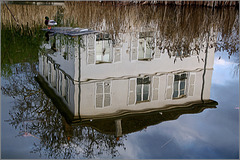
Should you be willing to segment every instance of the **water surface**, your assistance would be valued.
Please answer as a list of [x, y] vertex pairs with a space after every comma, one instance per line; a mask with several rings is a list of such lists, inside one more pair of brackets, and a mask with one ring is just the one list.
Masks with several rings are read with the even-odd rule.
[[[97, 3], [66, 3], [62, 6], [8, 5], [11, 9], [15, 8], [20, 13], [15, 15], [23, 25], [19, 28], [11, 21], [6, 8], [2, 5], [1, 58], [1, 132], [2, 159], [55, 158], [78, 158], [159, 159], [171, 158], [198, 159], [239, 159], [239, 68], [238, 11], [233, 8], [215, 9], [192, 7], [138, 6], [110, 6]], [[90, 32], [79, 36], [42, 31], [43, 25], [43, 19], [46, 15], [57, 20], [59, 27], [71, 27], [86, 28], [99, 32], [94, 33]], [[20, 17], [30, 13], [34, 14], [33, 19]]]

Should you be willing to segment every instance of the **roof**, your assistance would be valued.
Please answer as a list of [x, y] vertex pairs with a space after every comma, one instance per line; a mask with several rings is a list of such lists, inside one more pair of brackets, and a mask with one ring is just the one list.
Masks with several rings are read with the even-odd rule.
[[60, 34], [62, 34], [72, 36], [78, 36], [88, 34], [99, 33], [99, 31], [88, 29], [79, 28], [65, 27], [54, 27], [50, 29], [50, 30], [46, 28], [41, 30], [46, 31], [47, 31], [51, 33]]

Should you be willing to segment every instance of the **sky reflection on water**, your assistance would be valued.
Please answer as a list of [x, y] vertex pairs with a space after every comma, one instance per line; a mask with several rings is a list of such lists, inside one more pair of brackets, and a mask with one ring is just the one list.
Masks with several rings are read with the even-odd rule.
[[[120, 147], [118, 149], [119, 155], [117, 158], [151, 159], [160, 158], [185, 158], [183, 159], [194, 158], [196, 159], [201, 158], [207, 159], [216, 158], [218, 159], [223, 158], [238, 158], [238, 152], [239, 148], [238, 144], [239, 140], [239, 130], [238, 126], [239, 118], [239, 110], [235, 108], [239, 105], [239, 81], [238, 76], [234, 76], [234, 65], [237, 65], [232, 58], [229, 60], [227, 55], [223, 53], [215, 53], [214, 68], [212, 79], [211, 92], [210, 97], [218, 102], [217, 108], [204, 110], [202, 113], [194, 114], [188, 114], [180, 116], [177, 120], [168, 121], [152, 126], [150, 126], [143, 130], [129, 134], [124, 138], [123, 142], [126, 150]], [[38, 157], [38, 154], [28, 153], [31, 151], [33, 143], [39, 144], [39, 139], [31, 137], [16, 137], [18, 134], [18, 129], [13, 129], [5, 120], [9, 119], [8, 113], [12, 105], [14, 105], [13, 98], [3, 95], [2, 96], [2, 106], [8, 106], [7, 108], [2, 107], [2, 158], [34, 158]], [[103, 154], [99, 157], [105, 158], [109, 156]], [[2, 85], [5, 85], [4, 77], [2, 77]], [[219, 61], [219, 54], [223, 57]], [[11, 154], [13, 150], [15, 153]]]
[[[205, 47], [199, 48], [199, 54], [178, 52], [158, 52], [154, 49], [145, 47], [141, 44], [154, 42], [158, 31], [152, 32], [137, 32], [137, 45], [141, 45], [143, 52], [139, 49], [136, 54], [127, 49], [132, 47], [132, 33], [120, 33], [126, 37], [114, 44], [115, 53], [120, 50], [119, 55], [111, 55], [110, 51], [105, 48], [93, 56], [89, 54], [92, 48], [79, 47], [86, 59], [82, 60], [78, 56], [77, 52], [66, 53], [56, 51], [45, 54], [45, 50], [40, 47], [52, 45], [40, 38], [31, 46], [27, 46], [26, 54], [36, 50], [35, 45], [39, 48], [39, 58], [35, 55], [27, 60], [19, 61], [20, 58], [12, 57], [5, 53], [2, 59], [4, 71], [1, 81], [2, 90], [1, 95], [1, 148], [2, 158], [10, 159], [19, 158], [109, 158], [132, 159], [182, 159], [239, 159], [239, 55], [223, 51], [214, 52], [209, 44], [207, 62], [205, 62]], [[67, 113], [54, 106], [53, 98], [61, 92], [66, 84], [70, 86], [79, 87], [72, 92], [65, 92], [62, 102], [67, 102], [67, 107], [77, 115], [72, 119], [68, 119]], [[55, 71], [61, 71], [56, 86], [52, 86], [51, 79], [56, 72], [49, 71], [44, 75], [44, 67], [51, 68], [51, 64]], [[106, 93], [103, 97], [111, 97], [108, 99], [101, 99], [99, 106], [97, 94], [101, 96], [101, 86], [106, 88]], [[205, 100], [206, 104], [210, 98], [211, 103], [199, 110], [195, 109], [204, 105], [198, 101]], [[198, 44], [210, 43], [215, 40], [206, 41], [203, 37], [208, 34], [204, 33]], [[55, 94], [48, 99], [46, 89], [50, 91], [55, 88]], [[78, 102], [81, 106], [81, 112], [75, 112], [78, 108], [71, 102]], [[67, 46], [75, 45], [75, 41], [68, 37]], [[183, 87], [184, 94], [180, 95], [180, 87], [183, 83], [188, 87]], [[184, 73], [187, 78], [180, 79], [174, 78]], [[189, 89], [192, 84], [195, 88], [192, 97]], [[42, 77], [45, 84], [45, 88], [37, 78]], [[201, 77], [206, 70], [205, 85]], [[191, 75], [196, 77], [195, 83], [191, 84]], [[176, 98], [173, 92], [175, 88], [179, 89]], [[93, 38], [93, 43], [105, 43]], [[10, 54], [20, 52], [12, 46], [13, 52]], [[136, 94], [131, 102], [130, 93]], [[72, 94], [76, 95], [67, 99], [66, 96]], [[26, 131], [34, 136], [25, 136]], [[31, 118], [35, 121], [29, 122], [25, 121]], [[52, 36], [53, 41], [60, 37]], [[68, 78], [67, 83], [61, 81]], [[83, 119], [73, 119], [79, 116]], [[179, 49], [177, 45], [171, 47]], [[186, 45], [184, 49], [191, 48]], [[167, 95], [170, 87], [171, 93]], [[82, 98], [77, 101], [75, 97]], [[107, 44], [112, 44], [110, 39]], [[207, 64], [207, 69], [202, 67]], [[184, 57], [179, 58], [180, 53]], [[215, 101], [219, 104], [215, 107]], [[73, 67], [72, 70], [65, 69]], [[203, 85], [205, 90], [201, 91]], [[136, 88], [130, 85], [135, 84]], [[107, 105], [107, 109], [102, 106]], [[105, 70], [110, 72], [101, 72]], [[114, 110], [113, 106], [118, 108]], [[234, 49], [239, 47], [233, 46]], [[214, 35], [210, 35], [214, 39]]]

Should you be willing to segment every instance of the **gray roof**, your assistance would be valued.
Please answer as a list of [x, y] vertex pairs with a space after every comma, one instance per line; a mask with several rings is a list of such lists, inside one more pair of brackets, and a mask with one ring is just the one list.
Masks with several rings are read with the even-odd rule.
[[99, 33], [99, 31], [97, 31], [89, 29], [78, 28], [66, 27], [54, 27], [49, 30], [50, 29], [41, 29], [44, 31], [49, 31], [49, 32], [57, 34], [58, 32], [58, 34], [62, 34], [72, 36], [78, 36], [88, 34]]

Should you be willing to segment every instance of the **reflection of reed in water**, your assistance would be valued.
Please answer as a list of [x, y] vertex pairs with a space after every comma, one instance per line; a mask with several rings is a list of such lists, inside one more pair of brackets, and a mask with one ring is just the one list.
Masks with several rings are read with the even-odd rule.
[[[9, 7], [21, 25], [25, 26], [28, 25], [30, 29], [44, 24], [44, 18], [47, 14], [50, 18], [57, 19], [64, 26], [88, 28], [104, 31], [117, 35], [121, 32], [146, 31], [146, 30], [159, 31], [157, 42], [160, 50], [164, 48], [171, 52], [173, 52], [181, 48], [181, 51], [188, 54], [190, 49], [198, 52], [200, 46], [206, 37], [204, 33], [208, 32], [212, 28], [213, 33], [220, 33], [219, 37], [219, 41], [215, 46], [217, 50], [226, 49], [230, 54], [238, 52], [238, 41], [239, 27], [238, 20], [239, 18], [237, 9], [231, 7], [222, 9], [190, 7], [157, 6], [158, 5], [116, 5], [116, 3], [83, 2], [82, 2], [65, 2], [65, 6], [47, 6], [25, 5], [17, 5], [9, 4]], [[2, 19], [2, 25], [17, 26], [10, 14], [5, 5], [2, 4]], [[194, 48], [189, 47], [192, 42], [196, 44]], [[215, 35], [209, 39], [213, 40]]]
[[[14, 16], [19, 23], [20, 25], [27, 26], [27, 25], [31, 28], [36, 27], [40, 25], [44, 25], [44, 17], [48, 14], [50, 18], [56, 14], [58, 6], [46, 6], [28, 5], [22, 5], [8, 4], [8, 6]], [[3, 25], [15, 26], [17, 25], [13, 18], [11, 14], [4, 3], [2, 3], [1, 6], [1, 20]]]

